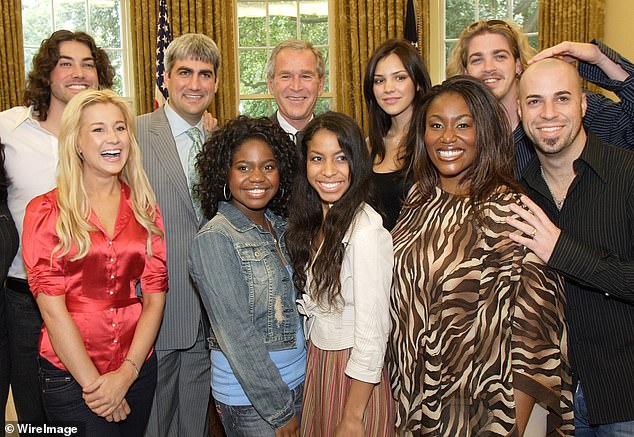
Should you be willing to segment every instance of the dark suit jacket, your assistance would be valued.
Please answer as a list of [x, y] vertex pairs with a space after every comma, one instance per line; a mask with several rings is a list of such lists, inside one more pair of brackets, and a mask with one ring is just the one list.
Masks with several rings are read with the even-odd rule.
[[[296, 142], [298, 152], [300, 152], [301, 142], [303, 134], [301, 130], [294, 135], [295, 144]], [[268, 118], [276, 124], [279, 125], [279, 121], [277, 117], [278, 111], [276, 111]]]

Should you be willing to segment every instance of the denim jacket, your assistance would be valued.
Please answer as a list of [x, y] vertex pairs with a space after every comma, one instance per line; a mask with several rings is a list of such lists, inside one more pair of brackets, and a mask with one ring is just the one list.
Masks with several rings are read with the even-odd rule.
[[[212, 333], [208, 341], [211, 349], [222, 350], [230, 363], [236, 377], [258, 413], [276, 429], [284, 425], [292, 418], [294, 411], [291, 393], [286, 383], [282, 379], [268, 352], [295, 348], [299, 318], [295, 302], [295, 288], [280, 258], [271, 233], [256, 225], [234, 206], [220, 201], [217, 215], [200, 230], [194, 239], [189, 258], [189, 269], [199, 291], [211, 323]], [[267, 210], [265, 215], [275, 229], [282, 252], [288, 261], [284, 241], [285, 221]]]

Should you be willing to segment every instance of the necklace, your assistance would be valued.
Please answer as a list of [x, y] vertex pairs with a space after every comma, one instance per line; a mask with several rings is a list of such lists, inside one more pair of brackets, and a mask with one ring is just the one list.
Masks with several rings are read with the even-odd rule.
[[276, 235], [271, 224], [269, 220], [265, 218], [265, 224], [267, 229], [271, 234], [275, 244], [276, 248], [284, 266], [288, 265], [287, 264], [285, 257], [284, 257]]
[[269, 220], [265, 218], [264, 221], [266, 230], [268, 230], [271, 234], [274, 241], [276, 245], [276, 246], [280, 247], [279, 246], [276, 235], [271, 224]]
[[556, 206], [558, 210], [561, 210], [565, 201], [566, 197], [565, 193], [561, 198], [557, 198], [554, 193], [546, 177], [544, 170], [542, 166], [540, 166], [540, 168], [541, 174], [551, 195]]

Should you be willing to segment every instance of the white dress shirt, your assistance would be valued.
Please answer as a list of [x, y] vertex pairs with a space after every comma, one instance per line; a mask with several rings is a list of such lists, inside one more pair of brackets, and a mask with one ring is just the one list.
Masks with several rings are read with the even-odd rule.
[[[189, 151], [193, 144], [192, 139], [187, 135], [187, 131], [192, 127], [196, 127], [200, 130], [201, 138], [205, 138], [202, 119], [194, 126], [191, 125], [176, 113], [171, 107], [168, 100], [164, 106], [165, 114], [174, 138], [177, 150], [182, 166], [184, 173], [188, 178], [188, 163]], [[190, 182], [188, 179], [188, 186]]]
[[20, 246], [7, 275], [16, 278], [26, 279], [26, 273], [22, 259], [22, 243], [21, 239], [26, 206], [32, 199], [53, 189], [56, 185], [56, 181], [58, 157], [58, 138], [42, 127], [39, 122], [33, 116], [33, 107], [18, 106], [0, 113], [0, 140], [5, 146], [5, 166], [10, 183], [8, 190], [8, 205], [20, 236]]

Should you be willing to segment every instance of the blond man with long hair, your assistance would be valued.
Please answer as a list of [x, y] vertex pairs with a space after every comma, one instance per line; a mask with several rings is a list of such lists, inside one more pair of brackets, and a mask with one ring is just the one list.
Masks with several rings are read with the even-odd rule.
[[518, 178], [526, 165], [535, 154], [533, 146], [523, 130], [518, 113], [518, 85], [519, 77], [529, 64], [545, 57], [560, 56], [569, 61], [578, 62], [578, 69], [583, 78], [615, 93], [622, 101], [614, 102], [600, 94], [588, 92], [588, 111], [584, 121], [585, 128], [591, 130], [603, 141], [620, 147], [634, 148], [634, 80], [632, 76], [634, 65], [600, 42], [595, 41], [591, 43], [565, 42], [544, 50], [536, 55], [534, 49], [530, 47], [527, 37], [515, 23], [499, 20], [481, 20], [471, 24], [462, 31], [450, 54], [447, 69], [447, 78], [463, 73], [477, 78], [485, 83], [504, 107], [512, 128], [516, 152], [516, 169]]
[[142, 167], [140, 153], [134, 132], [134, 121], [125, 101], [111, 91], [90, 90], [79, 94], [68, 103], [62, 116], [59, 143], [59, 171], [57, 188], [32, 200], [27, 207], [23, 235], [23, 255], [31, 289], [44, 319], [39, 346], [42, 394], [47, 417], [54, 422], [81, 421], [88, 435], [141, 436], [147, 423], [156, 382], [156, 358], [152, 349], [162, 318], [167, 286], [166, 252], [161, 215], [152, 190]]

